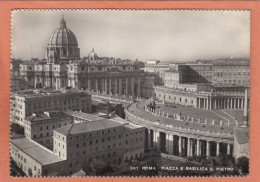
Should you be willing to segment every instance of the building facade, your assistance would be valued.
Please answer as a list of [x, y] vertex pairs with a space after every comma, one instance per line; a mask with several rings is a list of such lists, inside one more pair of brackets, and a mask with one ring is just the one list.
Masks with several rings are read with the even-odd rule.
[[54, 129], [59, 128], [65, 126], [74, 122], [72, 116], [68, 115], [61, 111], [57, 111], [53, 110], [54, 111], [46, 111], [45, 110], [43, 114], [37, 114], [33, 113], [32, 115], [24, 118], [24, 135], [28, 138], [33, 140], [47, 147], [51, 147], [53, 146], [53, 142], [52, 138]]
[[[27, 137], [26, 138], [10, 139], [10, 151], [11, 157], [18, 166], [21, 169], [25, 172], [27, 176], [69, 176], [90, 165], [90, 164], [99, 163], [105, 166], [120, 166], [132, 159], [139, 159], [143, 157], [145, 144], [145, 128], [128, 122], [118, 117], [113, 117], [109, 119], [92, 117], [92, 119], [84, 118], [85, 114], [78, 112], [73, 112], [73, 117], [78, 119], [80, 118], [85, 120], [57, 128], [53, 130], [53, 150], [49, 150], [42, 145], [34, 141]], [[40, 129], [41, 125], [38, 126]]]
[[87, 112], [91, 112], [91, 96], [85, 92], [80, 90], [71, 89], [67, 89], [53, 90], [49, 89], [29, 90], [21, 91], [11, 94], [10, 101], [10, 116], [11, 122], [17, 123], [23, 126], [24, 124], [24, 118], [32, 115], [33, 113], [38, 114], [42, 114], [46, 111], [57, 110], [65, 111], [67, 110]]
[[63, 17], [58, 28], [51, 36], [46, 51], [46, 57], [45, 61], [39, 61], [35, 63], [27, 62], [20, 64], [19, 69], [20, 75], [24, 77], [26, 82], [32, 82], [35, 88], [52, 88], [59, 89], [68, 86], [78, 89], [87, 89], [90, 91], [100, 92], [112, 95], [123, 95], [127, 96], [140, 97], [141, 93], [141, 85], [143, 80], [144, 72], [140, 70], [141, 64], [138, 60], [126, 60], [104, 57], [98, 57], [96, 53], [92, 50], [87, 57], [80, 58], [80, 50], [78, 47], [78, 42], [74, 33], [67, 28], [66, 22]]

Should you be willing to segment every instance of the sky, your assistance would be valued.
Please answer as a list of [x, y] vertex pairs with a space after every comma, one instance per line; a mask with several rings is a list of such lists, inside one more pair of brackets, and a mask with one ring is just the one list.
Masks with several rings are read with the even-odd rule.
[[12, 11], [12, 58], [19, 58], [25, 60], [31, 59], [32, 57], [42, 59], [46, 56], [46, 48], [50, 37], [60, 25], [58, 25], [63, 14], [67, 23], [67, 27], [76, 35], [81, 53], [81, 57], [88, 55], [93, 47], [98, 56], [121, 58], [122, 59], [137, 59], [142, 61], [153, 60], [158, 60], [170, 62], [175, 62], [190, 61], [198, 59], [215, 59], [227, 57], [239, 57], [250, 58], [250, 11], [228, 11], [216, 10], [212, 11], [200, 10], [122, 10], [39, 10]]

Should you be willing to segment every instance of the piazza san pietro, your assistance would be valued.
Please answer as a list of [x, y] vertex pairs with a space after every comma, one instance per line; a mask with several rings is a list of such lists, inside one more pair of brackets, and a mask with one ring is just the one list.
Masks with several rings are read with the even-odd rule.
[[205, 176], [216, 175], [248, 175], [249, 145], [249, 137], [250, 59], [234, 57], [210, 59], [199, 59], [187, 61], [172, 61], [128, 59], [101, 56], [94, 48], [90, 49], [88, 55], [81, 55], [80, 38], [73, 31], [73, 27], [68, 23], [73, 21], [61, 14], [57, 27], [52, 27], [53, 31], [45, 48], [45, 59], [32, 58], [28, 61], [16, 58], [11, 59], [10, 108], [10, 175], [35, 177], [48, 176], [110, 176], [120, 176], [201, 175]]

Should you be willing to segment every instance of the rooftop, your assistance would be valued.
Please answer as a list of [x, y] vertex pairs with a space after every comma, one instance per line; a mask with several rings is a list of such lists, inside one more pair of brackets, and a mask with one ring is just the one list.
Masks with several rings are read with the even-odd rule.
[[76, 117], [87, 120], [88, 121], [92, 121], [103, 120], [105, 119], [101, 117], [96, 115], [86, 113], [78, 111], [66, 111], [65, 113], [71, 116]]
[[118, 122], [114, 120], [106, 119], [102, 119], [104, 120], [100, 120], [88, 122], [78, 123], [72, 124], [59, 128], [54, 131], [56, 131], [62, 134], [67, 135], [69, 134], [72, 135], [80, 134], [89, 132], [103, 130], [105, 129], [118, 127], [123, 126], [123, 124]]
[[42, 89], [32, 89], [19, 91], [14, 93], [14, 95], [17, 95], [22, 97], [31, 98], [48, 96], [65, 95], [78, 93], [79, 94], [84, 94], [88, 95], [87, 93], [80, 90], [69, 88], [64, 88], [57, 90], [46, 88]]
[[62, 161], [64, 160], [55, 155], [48, 149], [33, 141], [27, 138], [20, 138], [18, 139], [11, 139], [10, 142], [22, 151], [40, 163], [40, 164], [45, 165]]
[[52, 110], [54, 111], [45, 111], [44, 114], [35, 114], [37, 115], [33, 114], [32, 116], [25, 117], [25, 119], [30, 121], [31, 122], [35, 122], [49, 119], [56, 118], [60, 118], [69, 117], [68, 115], [61, 111], [57, 110]]
[[249, 143], [249, 128], [239, 128], [235, 129], [235, 135], [238, 143], [240, 144], [244, 144]]

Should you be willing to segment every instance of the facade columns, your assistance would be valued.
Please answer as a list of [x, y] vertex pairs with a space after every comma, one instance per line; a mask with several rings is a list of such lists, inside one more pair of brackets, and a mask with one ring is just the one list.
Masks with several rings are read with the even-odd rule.
[[58, 78], [57, 77], [55, 78], [56, 82], [56, 89], [58, 89]]
[[244, 109], [244, 99], [241, 99], [241, 109]]
[[206, 157], [209, 158], [210, 156], [210, 145], [209, 141], [206, 141]]
[[198, 108], [200, 108], [200, 98], [198, 98]]
[[112, 94], [112, 78], [109, 78], [109, 94]]
[[140, 77], [138, 77], [137, 82], [137, 97], [140, 97], [141, 95], [141, 84]]
[[218, 142], [216, 142], [216, 156], [218, 157], [219, 156], [220, 148], [220, 143]]
[[88, 90], [91, 91], [91, 81], [89, 77], [88, 82]]
[[205, 97], [204, 100], [204, 107], [202, 108], [207, 109], [206, 102], [207, 104]]
[[98, 92], [98, 79], [95, 79], [95, 91]]
[[131, 79], [131, 95], [134, 97], [135, 96], [134, 91], [134, 84], [135, 78], [133, 76]]
[[233, 99], [231, 97], [231, 109], [233, 109]]
[[117, 86], [117, 77], [116, 79], [115, 77], [114, 82], [115, 86], [114, 84], [115, 88], [114, 87], [115, 90], [114, 92], [116, 96], [117, 94], [117, 89], [118, 91]]
[[106, 95], [107, 93], [107, 79], [105, 77], [104, 81], [105, 93]]
[[105, 91], [104, 86], [105, 85], [104, 82], [104, 78], [102, 78], [102, 93], [106, 92]]
[[127, 97], [128, 93], [128, 78], [126, 78], [125, 87], [125, 94]]

